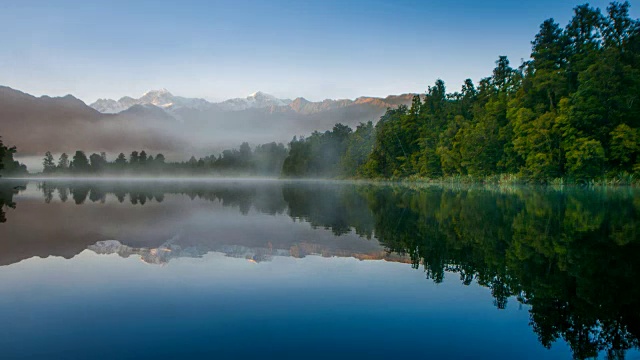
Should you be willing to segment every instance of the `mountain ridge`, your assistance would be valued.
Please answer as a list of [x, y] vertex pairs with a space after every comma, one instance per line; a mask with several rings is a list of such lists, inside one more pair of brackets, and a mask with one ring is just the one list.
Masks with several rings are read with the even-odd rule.
[[120, 104], [121, 110], [115, 113], [106, 112], [94, 103], [90, 106], [72, 95], [57, 97], [42, 96], [38, 97], [4, 86], [0, 86], [0, 134], [5, 144], [16, 145], [21, 156], [42, 156], [47, 150], [58, 154], [63, 152], [72, 153], [76, 150], [116, 154], [141, 149], [162, 153], [175, 159], [181, 159], [185, 157], [211, 155], [247, 142], [253, 145], [275, 142], [288, 143], [293, 137], [331, 129], [338, 122], [355, 128], [360, 123], [370, 121], [377, 122], [387, 109], [401, 104], [410, 104], [413, 94], [392, 95], [385, 98], [361, 97], [354, 99], [327, 99], [320, 102], [312, 102], [300, 97], [293, 100], [276, 98], [263, 92], [256, 92], [245, 98], [231, 99], [218, 103], [211, 103], [203, 99], [175, 96], [165, 89], [149, 91], [137, 99], [125, 96], [118, 101], [103, 98], [97, 103]]
[[302, 97], [298, 97], [293, 100], [289, 99], [281, 99], [267, 93], [260, 91], [255, 92], [244, 98], [233, 98], [218, 102], [210, 102], [201, 98], [188, 98], [174, 95], [166, 89], [162, 89], [146, 91], [140, 98], [133, 98], [125, 95], [118, 100], [101, 98], [88, 105], [102, 113], [119, 113], [135, 105], [153, 105], [171, 112], [179, 108], [185, 108], [206, 111], [214, 110], [221, 111], [240, 111], [250, 109], [265, 109], [272, 112], [280, 112], [291, 110], [298, 113], [309, 114], [356, 105], [366, 104], [385, 109], [397, 105], [410, 103], [411, 99], [415, 94], [409, 93], [397, 95], [390, 95], [384, 98], [380, 97], [362, 96], [355, 99], [325, 99], [321, 101], [310, 101]]

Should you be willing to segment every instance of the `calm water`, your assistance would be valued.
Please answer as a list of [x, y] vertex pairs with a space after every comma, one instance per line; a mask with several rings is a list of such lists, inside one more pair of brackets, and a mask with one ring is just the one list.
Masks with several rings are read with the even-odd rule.
[[560, 359], [593, 357], [639, 359], [640, 321], [640, 193], [636, 190], [559, 190], [524, 188], [497, 189], [382, 186], [311, 182], [246, 181], [18, 182], [0, 180], [0, 307], [0, 359], [29, 358], [227, 358], [364, 358], [425, 358]]

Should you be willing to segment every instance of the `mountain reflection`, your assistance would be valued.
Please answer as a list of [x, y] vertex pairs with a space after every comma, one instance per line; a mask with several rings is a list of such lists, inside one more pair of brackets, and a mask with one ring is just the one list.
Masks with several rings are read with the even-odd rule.
[[[640, 197], [635, 189], [560, 190], [525, 188], [488, 189], [484, 188], [411, 187], [323, 183], [272, 182], [180, 183], [81, 183], [45, 182], [38, 185], [45, 202], [53, 206], [70, 200], [82, 207], [64, 207], [65, 215], [74, 217], [80, 224], [58, 227], [56, 239], [72, 239], [69, 252], [58, 249], [55, 241], [40, 243], [31, 240], [43, 235], [34, 227], [15, 227], [0, 243], [2, 253], [9, 254], [1, 263], [8, 264], [30, 256], [47, 256], [56, 253], [69, 258], [86, 248], [100, 254], [137, 255], [145, 262], [163, 264], [177, 257], [199, 257], [212, 250], [256, 262], [268, 261], [274, 256], [302, 257], [311, 254], [406, 262], [424, 271], [427, 279], [441, 283], [447, 274], [455, 273], [466, 286], [475, 283], [490, 289], [497, 309], [507, 308], [509, 297], [530, 306], [531, 325], [543, 346], [549, 347], [561, 337], [569, 344], [575, 357], [582, 359], [604, 353], [609, 358], [623, 358], [628, 349], [637, 348], [640, 335], [640, 289], [637, 283], [640, 273]], [[195, 240], [220, 231], [220, 225], [200, 228], [195, 225], [184, 226], [179, 234], [175, 232], [176, 225], [195, 199], [218, 203], [227, 208], [235, 208], [246, 217], [252, 214], [286, 215], [294, 221], [329, 230], [339, 241], [332, 242], [311, 237], [301, 239], [284, 231], [265, 240], [259, 230], [239, 239], [223, 231], [217, 240]], [[8, 184], [0, 192], [0, 208], [13, 207], [19, 185]], [[106, 208], [102, 211], [80, 214], [90, 202]], [[35, 215], [50, 214], [46, 207], [29, 204]], [[107, 209], [110, 203], [127, 203], [132, 206]], [[143, 206], [148, 212], [125, 212]], [[10, 225], [10, 221], [0, 226], [0, 235]], [[150, 227], [141, 229], [136, 225], [140, 222]], [[191, 198], [189, 202], [179, 201], [185, 196]]]

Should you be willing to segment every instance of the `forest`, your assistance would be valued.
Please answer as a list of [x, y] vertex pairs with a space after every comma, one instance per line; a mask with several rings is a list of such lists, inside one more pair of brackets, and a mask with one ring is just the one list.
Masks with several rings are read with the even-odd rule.
[[563, 28], [551, 18], [543, 22], [533, 40], [530, 59], [514, 68], [506, 56], [500, 56], [491, 75], [474, 84], [471, 79], [466, 80], [458, 92], [447, 92], [444, 81], [438, 80], [421, 96], [416, 95], [411, 106], [401, 106], [388, 110], [375, 125], [363, 124], [354, 131], [338, 124], [333, 130], [291, 141], [289, 158], [284, 162], [283, 175], [295, 177], [333, 176], [394, 179], [403, 178], [445, 178], [466, 177], [481, 179], [492, 176], [509, 176], [531, 182], [570, 181], [576, 182], [615, 177], [629, 180], [640, 173], [640, 21], [629, 18], [629, 2], [620, 3], [614, 2], [604, 12], [587, 4], [575, 7], [573, 19]]
[[167, 162], [164, 155], [160, 153], [155, 155], [149, 154], [144, 150], [131, 152], [128, 156], [121, 152], [113, 161], [109, 161], [106, 153], [92, 153], [88, 157], [84, 151], [77, 150], [72, 157], [65, 153], [61, 154], [56, 161], [51, 152], [47, 152], [43, 160], [43, 174], [50, 176], [83, 175], [145, 175], [161, 174], [184, 175], [202, 175], [206, 174], [227, 175], [245, 175], [278, 176], [283, 163], [287, 155], [287, 150], [283, 144], [270, 143], [259, 145], [252, 149], [250, 145], [245, 142], [238, 149], [224, 150], [219, 156], [211, 155], [197, 160], [193, 155], [188, 161], [178, 162]]
[[[569, 23], [563, 27], [551, 18], [543, 22], [533, 40], [530, 58], [514, 68], [506, 56], [499, 57], [490, 76], [481, 79], [477, 85], [467, 78], [459, 91], [448, 92], [444, 81], [438, 80], [421, 95], [415, 95], [411, 105], [389, 108], [377, 122], [361, 123], [355, 130], [338, 123], [330, 130], [293, 138], [288, 147], [274, 143], [260, 145], [252, 149], [247, 142], [235, 149], [198, 159], [192, 157], [188, 161], [168, 163], [162, 154], [152, 156], [143, 151], [134, 151], [127, 157], [123, 152], [113, 161], [108, 161], [104, 153], [87, 155], [77, 150], [72, 157], [64, 153], [56, 162], [48, 152], [43, 160], [44, 174], [135, 174], [146, 173], [223, 174], [318, 178], [418, 179], [473, 181], [505, 181], [562, 184], [613, 180], [617, 184], [636, 184], [640, 178], [640, 21], [629, 16], [630, 2], [612, 2], [604, 12], [587, 4], [576, 7]], [[26, 175], [26, 167], [12, 159], [16, 149], [2, 146], [0, 150], [0, 172], [5, 175]]]

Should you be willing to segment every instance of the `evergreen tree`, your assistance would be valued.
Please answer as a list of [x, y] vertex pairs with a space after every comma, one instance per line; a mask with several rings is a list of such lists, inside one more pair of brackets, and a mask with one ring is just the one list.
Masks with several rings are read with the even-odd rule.
[[142, 150], [139, 155], [138, 160], [139, 165], [143, 166], [147, 165], [147, 159], [148, 161], [147, 154], [144, 150]]
[[47, 151], [43, 160], [43, 173], [51, 173], [55, 171], [56, 167], [54, 159], [50, 151]]
[[70, 164], [68, 155], [66, 153], [62, 153], [59, 158], [57, 166], [57, 170], [64, 172], [66, 172], [69, 168]]
[[89, 156], [90, 168], [92, 172], [102, 172], [104, 169], [107, 163], [104, 157], [101, 155], [94, 153]]
[[125, 153], [120, 153], [117, 158], [116, 157], [115, 164], [116, 168], [120, 169], [120, 170], [124, 169], [127, 164], [127, 160], [125, 155], [123, 154]]
[[91, 168], [90, 167], [89, 161], [83, 151], [77, 150], [74, 155], [70, 165], [70, 169], [74, 172], [79, 173], [84, 173], [89, 172]]
[[16, 146], [10, 147], [5, 146], [0, 137], [0, 176], [23, 176], [28, 175], [27, 167], [15, 160], [13, 156], [16, 152]]
[[0, 173], [4, 168], [4, 161], [3, 161], [8, 154], [11, 150], [4, 145], [0, 136]]
[[129, 164], [132, 166], [137, 166], [139, 163], [139, 155], [137, 151], [132, 151], [129, 158]]

